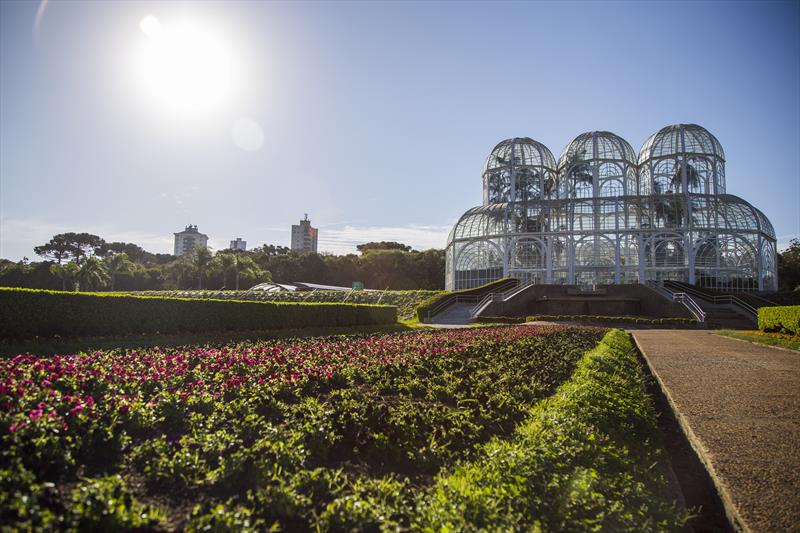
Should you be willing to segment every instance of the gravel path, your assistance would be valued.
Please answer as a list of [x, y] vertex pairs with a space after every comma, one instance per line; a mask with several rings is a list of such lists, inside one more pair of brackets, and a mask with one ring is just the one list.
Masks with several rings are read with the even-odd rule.
[[727, 338], [703, 330], [636, 330], [631, 332], [674, 409], [677, 418], [715, 483], [734, 527], [754, 532], [800, 531], [800, 354]]

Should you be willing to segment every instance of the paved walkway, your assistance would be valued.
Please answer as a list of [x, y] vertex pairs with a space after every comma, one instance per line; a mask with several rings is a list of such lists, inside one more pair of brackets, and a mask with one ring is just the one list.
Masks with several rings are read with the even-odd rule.
[[631, 331], [653, 372], [676, 412], [676, 417], [711, 474], [733, 523], [744, 531], [761, 532], [800, 531], [800, 354], [719, 336], [704, 330], [637, 330]]

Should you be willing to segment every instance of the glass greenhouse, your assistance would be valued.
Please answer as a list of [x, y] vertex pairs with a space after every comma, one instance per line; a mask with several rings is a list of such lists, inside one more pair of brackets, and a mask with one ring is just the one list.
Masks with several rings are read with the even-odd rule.
[[693, 123], [665, 127], [648, 138], [637, 156], [629, 143], [611, 132], [597, 131], [580, 134], [563, 151], [557, 162], [547, 146], [527, 137], [504, 140], [490, 152], [483, 171], [483, 205], [468, 210], [451, 229], [446, 250], [446, 289], [453, 290], [475, 287], [503, 277], [514, 277], [526, 282], [550, 284], [621, 284], [674, 280], [727, 290], [776, 290], [776, 233], [763, 213], [739, 197], [726, 193], [724, 152], [718, 140], [708, 131]]

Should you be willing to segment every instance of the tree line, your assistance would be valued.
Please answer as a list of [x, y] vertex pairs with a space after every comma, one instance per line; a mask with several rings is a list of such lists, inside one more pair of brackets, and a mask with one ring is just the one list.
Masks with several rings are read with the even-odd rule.
[[391, 289], [442, 289], [444, 285], [444, 252], [440, 250], [414, 251], [408, 246], [394, 242], [367, 243], [357, 246], [360, 254], [338, 255], [310, 253], [297, 254], [282, 246], [266, 245], [247, 251], [220, 250], [216, 253], [206, 248], [200, 248], [188, 255], [154, 254], [133, 243], [108, 242], [96, 235], [85, 233], [61, 233], [33, 250], [44, 260], [14, 262], [0, 258], [0, 286], [26, 287], [59, 290], [104, 291], [171, 290], [180, 289], [247, 289], [258, 283], [273, 281], [280, 283], [305, 282], [349, 287], [355, 281], [362, 281], [366, 288]]

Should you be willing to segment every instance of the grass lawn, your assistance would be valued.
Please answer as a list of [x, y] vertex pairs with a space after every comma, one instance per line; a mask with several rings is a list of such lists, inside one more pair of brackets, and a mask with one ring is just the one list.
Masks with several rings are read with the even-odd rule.
[[761, 332], [757, 330], [749, 331], [720, 330], [718, 334], [751, 342], [790, 349], [800, 351], [800, 336], [795, 336], [778, 333]]

